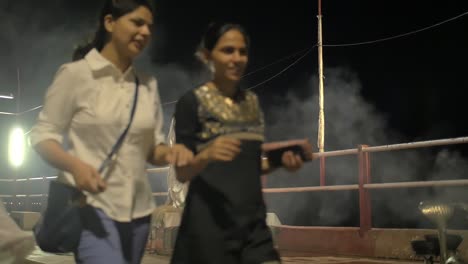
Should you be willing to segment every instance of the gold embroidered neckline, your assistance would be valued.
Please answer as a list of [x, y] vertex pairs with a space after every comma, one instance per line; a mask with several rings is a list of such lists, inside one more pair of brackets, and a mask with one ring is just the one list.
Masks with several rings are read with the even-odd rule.
[[205, 140], [212, 138], [219, 135], [223, 135], [240, 133], [257, 134], [263, 136], [263, 120], [256, 96], [254, 93], [246, 91], [247, 92], [239, 91], [243, 93], [239, 100], [237, 101], [223, 95], [218, 89], [205, 85], [198, 88], [194, 91], [199, 103], [198, 113], [201, 123], [201, 130], [199, 136]]
[[219, 90], [214, 87], [205, 85], [197, 89], [196, 93], [201, 103], [201, 104], [205, 106], [207, 110], [216, 116], [221, 120], [228, 122], [246, 122], [258, 119], [258, 106], [255, 97], [247, 95], [246, 97], [241, 100], [237, 102], [231, 98], [223, 95]]
[[206, 87], [208, 91], [211, 91], [222, 98], [224, 98], [224, 100], [223, 100], [227, 105], [231, 107], [237, 105], [238, 105], [238, 101], [237, 103], [236, 100], [231, 97], [224, 95], [217, 87], [210, 85], [204, 85], [201, 87]]

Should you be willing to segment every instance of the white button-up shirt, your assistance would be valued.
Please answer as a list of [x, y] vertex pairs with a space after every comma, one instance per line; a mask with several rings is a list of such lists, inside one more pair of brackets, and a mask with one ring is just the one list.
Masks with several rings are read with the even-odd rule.
[[[135, 88], [135, 71], [131, 66], [124, 74], [101, 55], [97, 50], [93, 49], [81, 60], [63, 65], [58, 71], [46, 94], [44, 106], [30, 135], [33, 145], [45, 140], [52, 139], [62, 143], [65, 134], [67, 137], [67, 151], [88, 164], [98, 169], [129, 122], [130, 114], [133, 103]], [[151, 189], [146, 172], [146, 159], [156, 145], [164, 142], [164, 136], [162, 132], [163, 117], [159, 94], [155, 78], [138, 74], [139, 84], [139, 95], [133, 122], [123, 143], [117, 154], [117, 159], [100, 175], [107, 178], [107, 188], [104, 192], [97, 194], [86, 193], [88, 204], [101, 209], [114, 220], [124, 222], [151, 214], [155, 207]], [[75, 186], [74, 178], [70, 173], [61, 171], [58, 180]]]

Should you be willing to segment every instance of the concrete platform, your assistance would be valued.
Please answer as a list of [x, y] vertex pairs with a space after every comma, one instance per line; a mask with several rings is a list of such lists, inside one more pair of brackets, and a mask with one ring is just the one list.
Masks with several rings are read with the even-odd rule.
[[[414, 255], [410, 246], [410, 240], [421, 238], [422, 235], [435, 232], [435, 230], [391, 229], [373, 229], [363, 236], [359, 234], [359, 228], [304, 227], [281, 226], [278, 237], [279, 241], [278, 246], [282, 256], [282, 264], [307, 263], [343, 264], [347, 263], [360, 264], [372, 264], [377, 263], [398, 264], [423, 263], [423, 259]], [[23, 263], [28, 264], [40, 264], [44, 263], [51, 264], [67, 264], [74, 263], [73, 254], [59, 255], [44, 253], [38, 247]], [[168, 264], [171, 256], [154, 254], [148, 252], [143, 259], [142, 264], [156, 263], [161, 264]], [[459, 253], [464, 260], [468, 254], [468, 248], [467, 241], [463, 241], [459, 248]], [[468, 235], [468, 231], [452, 230], [448, 233], [460, 233], [465, 239]]]
[[[43, 252], [38, 248], [21, 264], [70, 264], [75, 263], [74, 258], [72, 254], [56, 255]], [[146, 254], [143, 259], [142, 264], [148, 264], [152, 263], [163, 264], [169, 264], [170, 256], [161, 256], [153, 254]]]
[[[422, 263], [422, 261], [417, 262], [413, 262], [379, 259], [378, 259], [337, 256], [291, 256], [287, 257], [282, 257], [282, 264], [314, 264], [318, 263], [325, 264], [374, 264], [378, 263], [387, 264], [411, 264]], [[17, 264], [70, 264], [75, 263], [72, 254], [62, 255], [56, 255], [43, 252], [38, 248], [23, 262]], [[145, 254], [142, 264], [169, 264], [170, 258], [169, 256], [162, 256], [154, 254]]]

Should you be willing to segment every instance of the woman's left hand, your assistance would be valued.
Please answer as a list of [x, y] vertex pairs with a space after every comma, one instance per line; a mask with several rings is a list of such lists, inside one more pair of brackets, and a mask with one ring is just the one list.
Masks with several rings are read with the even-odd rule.
[[298, 170], [302, 167], [303, 163], [303, 161], [299, 154], [293, 154], [295, 153], [291, 151], [287, 151], [283, 153], [282, 158], [282, 163], [283, 167], [289, 171], [293, 172]]
[[189, 164], [192, 160], [194, 156], [193, 152], [191, 151], [183, 145], [181, 144], [175, 144], [174, 146], [170, 147], [166, 153], [165, 158], [166, 162], [172, 165], [179, 167], [185, 166]]
[[307, 140], [306, 140], [300, 144], [301, 148], [302, 148], [303, 154], [306, 160], [303, 160], [300, 155], [294, 153], [294, 152], [290, 151], [286, 151], [282, 156], [282, 163], [283, 167], [289, 171], [296, 171], [302, 167], [304, 161], [311, 160], [313, 159], [312, 151], [312, 147], [309, 141]]

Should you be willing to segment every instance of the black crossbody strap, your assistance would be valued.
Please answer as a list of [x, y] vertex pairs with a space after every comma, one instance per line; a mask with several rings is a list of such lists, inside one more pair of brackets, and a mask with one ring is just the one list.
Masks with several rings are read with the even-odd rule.
[[136, 109], [139, 91], [139, 80], [137, 76], [135, 76], [135, 87], [134, 98], [129, 121], [125, 129], [121, 134], [112, 148], [112, 149], [103, 162], [99, 168], [99, 173], [102, 173], [105, 168], [110, 164], [110, 162], [114, 160], [117, 152], [121, 146], [128, 132], [133, 120]]

